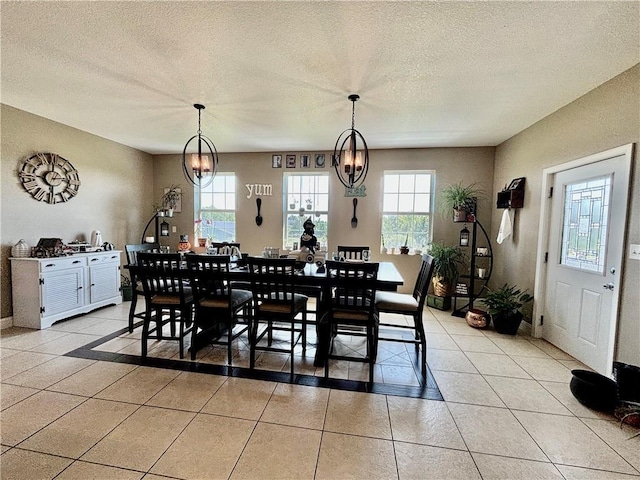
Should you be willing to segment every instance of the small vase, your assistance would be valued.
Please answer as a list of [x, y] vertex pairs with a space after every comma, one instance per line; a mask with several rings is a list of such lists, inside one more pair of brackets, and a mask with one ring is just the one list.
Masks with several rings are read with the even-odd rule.
[[404, 254], [405, 255], [409, 253], [409, 247], [407, 246], [401, 246], [400, 249], [400, 254]]
[[205, 237], [199, 237], [198, 239], [198, 243], [199, 247], [206, 247], [207, 242], [207, 238]]
[[20, 239], [19, 242], [14, 245], [11, 249], [11, 256], [15, 258], [25, 258], [30, 257], [31, 248], [27, 245], [24, 239]]

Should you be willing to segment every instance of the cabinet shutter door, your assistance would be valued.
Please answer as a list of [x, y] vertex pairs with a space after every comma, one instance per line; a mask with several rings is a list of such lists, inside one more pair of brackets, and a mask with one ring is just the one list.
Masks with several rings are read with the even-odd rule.
[[84, 282], [83, 271], [82, 267], [76, 269], [70, 269], [47, 273], [42, 275], [42, 299], [44, 310], [41, 315], [45, 317], [84, 306], [84, 291], [83, 286]]
[[91, 303], [98, 302], [119, 295], [119, 275], [118, 264], [114, 264], [110, 264], [95, 266], [91, 266], [89, 269], [90, 283], [90, 295]]

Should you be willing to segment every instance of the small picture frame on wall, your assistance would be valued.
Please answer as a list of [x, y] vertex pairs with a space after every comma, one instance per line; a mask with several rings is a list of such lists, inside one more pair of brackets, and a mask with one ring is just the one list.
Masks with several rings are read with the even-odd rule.
[[182, 213], [182, 189], [179, 187], [165, 187], [163, 190], [163, 194], [166, 195], [172, 190], [174, 191], [173, 197], [175, 198], [174, 202], [173, 213]]
[[320, 154], [322, 153], [318, 154], [315, 154], [315, 168], [324, 168], [325, 166], [325, 154]]
[[507, 188], [507, 190], [516, 190], [521, 189], [524, 185], [524, 183], [525, 177], [519, 177], [521, 178], [517, 178], [513, 179]]
[[308, 154], [301, 154], [300, 157], [300, 164], [301, 168], [309, 168], [310, 166], [310, 155]]
[[273, 154], [275, 155], [272, 155], [272, 168], [281, 168], [282, 166], [282, 155], [277, 154]]
[[287, 155], [286, 156], [286, 168], [295, 168], [296, 166], [296, 155], [294, 154], [289, 154]]
[[338, 161], [338, 155], [332, 154], [331, 159], [331, 167], [335, 167], [337, 166], [339, 162]]

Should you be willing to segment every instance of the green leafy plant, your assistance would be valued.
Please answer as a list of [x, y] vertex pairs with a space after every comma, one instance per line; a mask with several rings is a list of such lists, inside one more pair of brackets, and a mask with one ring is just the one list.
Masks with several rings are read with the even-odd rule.
[[526, 290], [522, 291], [515, 286], [509, 286], [505, 284], [497, 290], [488, 290], [485, 296], [482, 300], [489, 312], [493, 316], [498, 315], [508, 317], [521, 313], [521, 308], [527, 303], [534, 299]]
[[466, 186], [462, 186], [462, 181], [456, 184], [450, 185], [441, 190], [438, 196], [438, 210], [443, 213], [448, 214], [453, 210], [464, 209], [468, 209], [476, 199], [485, 195], [485, 193], [476, 182]]
[[464, 254], [460, 248], [456, 246], [448, 246], [434, 241], [429, 247], [427, 251], [434, 259], [434, 264], [433, 277], [446, 285], [450, 285], [456, 280], [458, 273], [458, 268], [464, 265], [465, 258]]

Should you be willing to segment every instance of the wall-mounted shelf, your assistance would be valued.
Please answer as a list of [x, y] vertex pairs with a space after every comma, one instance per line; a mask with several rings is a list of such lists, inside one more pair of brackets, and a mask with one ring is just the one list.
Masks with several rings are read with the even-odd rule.
[[524, 204], [524, 193], [525, 177], [521, 177], [513, 180], [507, 188], [497, 194], [497, 200], [496, 204], [498, 209], [511, 208], [522, 208]]

